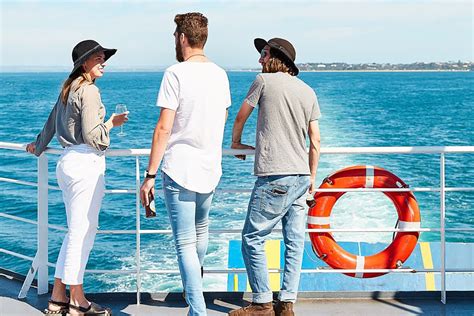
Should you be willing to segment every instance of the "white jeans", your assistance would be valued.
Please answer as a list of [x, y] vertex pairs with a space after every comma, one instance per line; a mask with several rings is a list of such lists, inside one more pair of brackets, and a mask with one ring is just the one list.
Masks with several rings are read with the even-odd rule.
[[83, 284], [83, 277], [88, 258], [93, 245], [98, 225], [98, 216], [104, 194], [105, 184], [104, 176], [105, 170], [105, 156], [95, 149], [85, 144], [67, 147], [59, 160], [56, 169], [56, 173], [59, 186], [62, 191], [67, 217], [68, 231], [63, 241], [57, 261], [55, 278], [60, 278], [64, 284], [71, 285]]

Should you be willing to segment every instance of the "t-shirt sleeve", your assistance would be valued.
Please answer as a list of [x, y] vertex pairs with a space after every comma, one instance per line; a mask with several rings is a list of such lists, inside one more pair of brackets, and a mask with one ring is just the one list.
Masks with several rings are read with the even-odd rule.
[[163, 77], [160, 88], [157, 101], [157, 106], [159, 107], [166, 108], [174, 110], [177, 110], [179, 103], [179, 82], [176, 74], [170, 71], [166, 71]]
[[256, 107], [259, 101], [264, 85], [264, 80], [262, 76], [258, 75], [257, 76], [256, 78], [252, 84], [244, 101], [248, 104], [253, 107]]
[[310, 116], [310, 121], [318, 120], [321, 116], [321, 114], [318, 99], [316, 93], [314, 96], [314, 103], [312, 107], [311, 115]]
[[227, 109], [231, 106], [232, 102], [231, 97], [230, 86], [229, 81], [227, 75], [226, 76], [226, 82], [225, 99], [225, 108]]

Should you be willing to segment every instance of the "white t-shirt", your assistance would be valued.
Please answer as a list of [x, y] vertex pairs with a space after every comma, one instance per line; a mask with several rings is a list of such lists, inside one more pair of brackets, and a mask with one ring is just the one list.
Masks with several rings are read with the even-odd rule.
[[213, 191], [217, 185], [222, 174], [221, 164], [222, 156], [222, 144], [225, 121], [226, 110], [231, 104], [231, 100], [228, 77], [224, 70], [212, 62], [183, 62], [169, 67], [165, 72], [162, 80], [157, 102], [157, 106], [174, 110], [176, 111], [174, 123], [162, 164], [162, 170], [177, 183], [188, 190], [200, 193], [208, 193]]

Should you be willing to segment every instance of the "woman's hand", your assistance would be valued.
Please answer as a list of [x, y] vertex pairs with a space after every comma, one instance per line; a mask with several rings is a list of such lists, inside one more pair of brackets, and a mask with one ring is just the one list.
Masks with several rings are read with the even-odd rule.
[[[232, 142], [231, 148], [234, 149], [249, 149], [253, 150], [256, 149], [252, 146], [239, 143], [235, 142]], [[246, 159], [246, 155], [235, 155], [235, 157], [239, 159], [244, 160]]]
[[35, 143], [36, 142], [32, 142], [28, 144], [27, 143], [26, 150], [27, 152], [33, 154], [34, 154], [36, 148]]
[[128, 121], [128, 115], [129, 111], [119, 114], [113, 113], [111, 117], [109, 119], [110, 122], [112, 123], [113, 127], [118, 127], [122, 125], [126, 122]]
[[153, 178], [145, 178], [141, 186], [140, 191], [140, 198], [142, 206], [145, 207], [149, 205], [150, 203], [149, 199], [149, 195], [150, 191], [153, 196], [154, 196], [155, 192], [155, 188], [154, 187], [155, 183], [155, 179]]

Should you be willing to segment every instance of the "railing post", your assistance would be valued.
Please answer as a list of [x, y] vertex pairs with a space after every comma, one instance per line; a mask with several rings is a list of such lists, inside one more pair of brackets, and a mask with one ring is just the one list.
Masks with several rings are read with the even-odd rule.
[[48, 293], [48, 280], [49, 276], [48, 271], [48, 159], [45, 153], [38, 158], [38, 173], [37, 178], [38, 182], [37, 199], [37, 214], [38, 220], [37, 243], [38, 269], [37, 273], [38, 287], [38, 294], [43, 294]]
[[141, 281], [141, 275], [140, 273], [141, 267], [140, 252], [141, 254], [140, 247], [140, 207], [140, 173], [139, 158], [140, 157], [136, 156], [136, 212], [136, 276], [137, 298], [137, 305], [140, 305]]
[[440, 226], [441, 234], [440, 238], [441, 246], [441, 275], [440, 273], [441, 279], [441, 300], [443, 304], [446, 304], [446, 252], [445, 245], [446, 247], [445, 226], [445, 216], [446, 218], [445, 211], [445, 154], [441, 152], [440, 161]]

